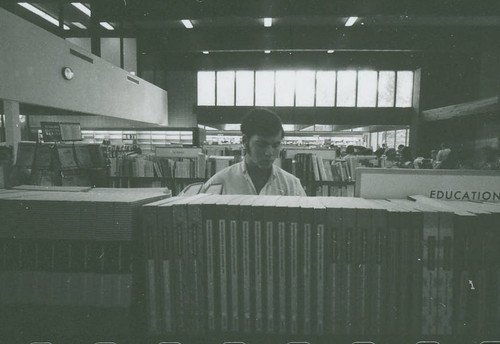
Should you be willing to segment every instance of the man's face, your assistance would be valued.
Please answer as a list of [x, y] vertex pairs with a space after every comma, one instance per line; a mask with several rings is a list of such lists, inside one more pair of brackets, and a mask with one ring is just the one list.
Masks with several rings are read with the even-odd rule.
[[244, 138], [245, 145], [247, 157], [247, 162], [262, 169], [267, 169], [271, 168], [274, 161], [278, 157], [281, 145], [281, 133], [278, 132], [276, 135], [269, 136], [253, 135], [249, 138]]

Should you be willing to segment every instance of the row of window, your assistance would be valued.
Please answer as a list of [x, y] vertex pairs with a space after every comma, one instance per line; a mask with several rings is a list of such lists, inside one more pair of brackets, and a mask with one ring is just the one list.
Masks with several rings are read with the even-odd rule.
[[411, 107], [413, 96], [413, 71], [359, 71], [355, 70], [333, 71], [314, 71], [308, 70], [298, 71], [281, 70], [277, 71], [199, 71], [197, 78], [197, 105], [202, 106], [254, 106], [319, 107]]

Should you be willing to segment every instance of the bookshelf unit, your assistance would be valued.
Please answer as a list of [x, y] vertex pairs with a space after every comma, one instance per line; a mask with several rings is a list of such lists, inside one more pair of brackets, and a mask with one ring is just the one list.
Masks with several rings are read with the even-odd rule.
[[84, 142], [95, 143], [102, 144], [105, 140], [110, 142], [111, 145], [136, 145], [144, 151], [154, 151], [155, 147], [168, 145], [189, 146], [200, 146], [200, 134], [204, 131], [199, 128], [146, 128], [144, 129], [82, 129], [82, 135]]

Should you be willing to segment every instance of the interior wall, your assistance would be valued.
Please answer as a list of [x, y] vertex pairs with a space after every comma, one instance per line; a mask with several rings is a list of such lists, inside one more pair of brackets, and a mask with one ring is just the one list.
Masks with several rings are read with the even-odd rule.
[[[0, 61], [0, 99], [7, 99], [24, 103], [96, 115], [101, 115], [126, 119], [166, 125], [168, 121], [167, 92], [139, 78], [133, 77], [127, 72], [77, 46], [38, 27], [0, 8], [0, 43], [2, 50]], [[62, 75], [62, 67], [71, 67], [75, 75], [72, 80], [65, 80]]]

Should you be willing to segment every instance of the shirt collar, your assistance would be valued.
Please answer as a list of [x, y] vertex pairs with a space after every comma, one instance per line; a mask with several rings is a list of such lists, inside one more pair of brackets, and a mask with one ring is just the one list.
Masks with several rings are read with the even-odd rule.
[[[277, 177], [278, 172], [278, 168], [273, 162], [272, 167], [272, 169], [271, 178], [274, 179]], [[240, 165], [242, 169], [243, 174], [248, 174], [247, 168], [244, 157], [243, 159], [240, 163]]]

